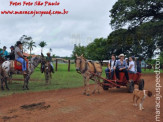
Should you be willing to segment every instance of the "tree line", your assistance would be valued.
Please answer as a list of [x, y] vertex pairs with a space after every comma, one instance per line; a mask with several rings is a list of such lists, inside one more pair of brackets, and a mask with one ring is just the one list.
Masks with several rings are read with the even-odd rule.
[[163, 11], [162, 12], [163, 6], [163, 1], [161, 0], [118, 0], [113, 6], [111, 10], [110, 11], [110, 15], [111, 19], [110, 24], [113, 30], [108, 36], [107, 38], [98, 38], [94, 39], [94, 41], [86, 46], [81, 46], [80, 44], [76, 44], [75, 43], [73, 52], [72, 57], [75, 58], [75, 54], [79, 55], [84, 54], [85, 57], [92, 60], [100, 60], [98, 61], [106, 60], [110, 58], [111, 54], [119, 55], [120, 53], [124, 53], [127, 57], [129, 56], [133, 56], [141, 58], [139, 59], [143, 59], [147, 60], [152, 58], [154, 53], [155, 49], [158, 48], [162, 51], [163, 51]]

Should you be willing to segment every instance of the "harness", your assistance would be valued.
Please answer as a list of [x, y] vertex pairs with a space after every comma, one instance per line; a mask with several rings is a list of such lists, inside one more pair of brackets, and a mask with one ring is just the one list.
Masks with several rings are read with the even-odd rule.
[[[84, 70], [80, 71], [81, 73], [85, 73], [87, 71], [88, 67], [88, 62], [86, 61]], [[94, 69], [94, 73], [98, 72], [96, 70], [96, 68], [93, 62], [92, 61], [88, 61], [93, 65]], [[80, 67], [82, 63], [82, 60], [79, 58], [78, 57], [75, 61], [75, 64], [77, 59], [80, 60]]]
[[88, 61], [93, 65], [94, 69], [94, 73], [96, 73], [96, 69], [94, 63], [92, 61]]

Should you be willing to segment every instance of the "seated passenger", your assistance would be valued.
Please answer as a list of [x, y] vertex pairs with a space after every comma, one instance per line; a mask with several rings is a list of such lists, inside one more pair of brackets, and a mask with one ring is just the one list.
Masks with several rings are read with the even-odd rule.
[[124, 59], [124, 54], [120, 54], [119, 57], [120, 58], [116, 63], [116, 71], [115, 69], [116, 73], [116, 76], [118, 80], [120, 79], [119, 74], [119, 72], [124, 72], [125, 74], [126, 79], [129, 80], [129, 78], [127, 68], [127, 63]]
[[15, 60], [21, 63], [22, 65], [22, 70], [24, 74], [28, 74], [26, 72], [27, 69], [26, 68], [26, 63], [25, 59], [23, 55], [22, 48], [22, 44], [19, 40], [16, 45], [15, 52]]
[[128, 69], [129, 73], [134, 73], [135, 75], [136, 71], [135, 66], [134, 57], [129, 57], [129, 65]]
[[[112, 54], [111, 59], [110, 61], [109, 59], [108, 68], [105, 69], [105, 71], [107, 79], [113, 79], [113, 77], [115, 69], [116, 59], [114, 54]], [[109, 72], [111, 72], [111, 75], [109, 75]]]

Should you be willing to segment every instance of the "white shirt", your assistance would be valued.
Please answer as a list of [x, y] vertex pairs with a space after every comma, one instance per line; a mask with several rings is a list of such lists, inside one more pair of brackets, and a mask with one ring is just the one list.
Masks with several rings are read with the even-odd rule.
[[129, 68], [132, 64], [132, 67], [128, 70], [135, 72], [136, 70], [135, 69], [135, 65], [134, 61], [130, 61], [129, 64]]
[[116, 65], [116, 60], [109, 60], [109, 63], [111, 63], [111, 67], [109, 68], [113, 69], [115, 65], [114, 66], [114, 61]]

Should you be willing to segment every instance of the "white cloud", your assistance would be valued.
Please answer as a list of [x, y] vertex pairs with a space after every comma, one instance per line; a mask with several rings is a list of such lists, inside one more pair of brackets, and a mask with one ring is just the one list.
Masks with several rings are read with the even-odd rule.
[[[8, 47], [15, 44], [18, 39], [24, 34], [32, 37], [35, 42], [36, 42], [37, 46], [40, 41], [46, 41], [48, 45], [44, 50], [45, 52], [49, 51], [49, 47], [53, 49], [53, 53], [60, 56], [70, 56], [73, 49], [74, 43], [81, 43], [85, 45], [94, 39], [102, 37], [107, 37], [112, 30], [109, 24], [110, 19], [109, 16], [109, 11], [112, 7], [112, 6], [117, 0], [80, 0], [58, 0], [62, 3], [60, 6], [48, 7], [24, 7], [20, 6], [14, 7], [9, 6], [9, 0], [0, 0], [0, 10], [23, 10], [27, 9], [32, 10], [47, 10], [52, 9], [57, 10], [61, 10], [64, 8], [69, 11], [69, 15], [54, 15], [50, 16], [48, 15], [44, 15], [41, 17], [37, 14], [34, 18], [30, 15], [0, 15], [0, 39], [1, 47], [5, 45]], [[38, 46], [32, 51], [36, 54], [40, 54], [40, 47]], [[15, 1], [23, 1], [21, 0], [12, 0]], [[55, 0], [48, 0], [51, 1]]]

